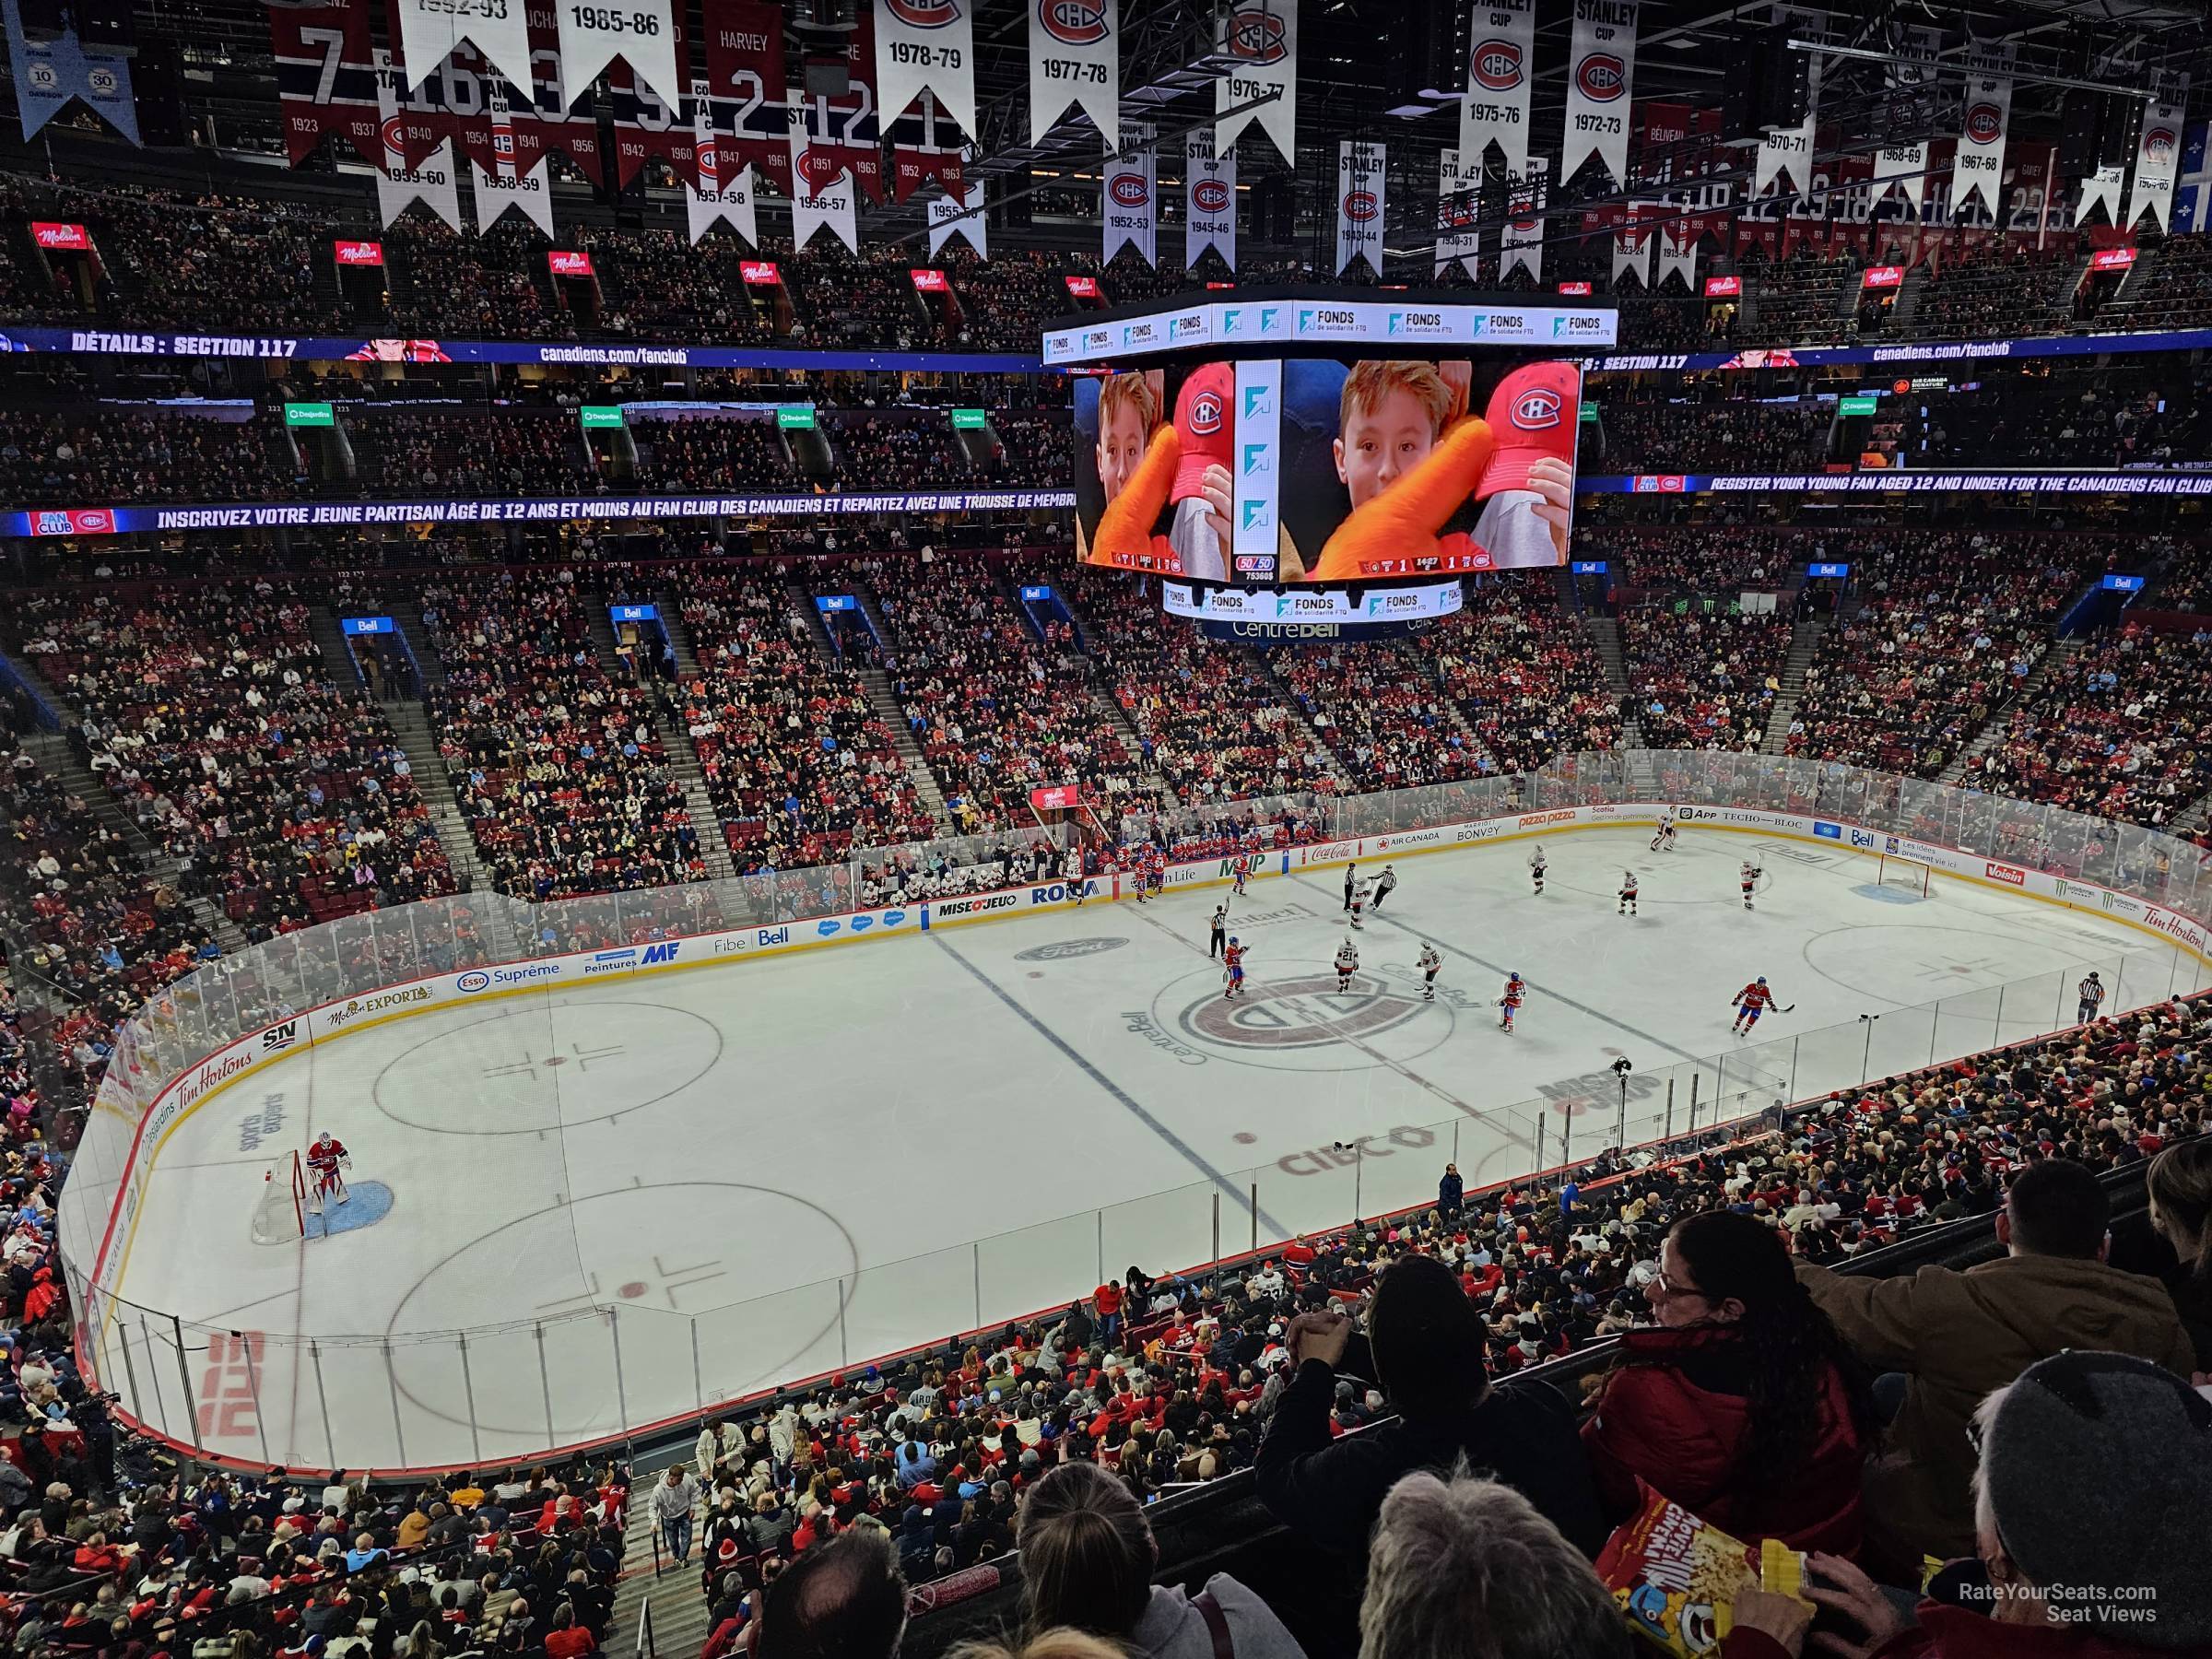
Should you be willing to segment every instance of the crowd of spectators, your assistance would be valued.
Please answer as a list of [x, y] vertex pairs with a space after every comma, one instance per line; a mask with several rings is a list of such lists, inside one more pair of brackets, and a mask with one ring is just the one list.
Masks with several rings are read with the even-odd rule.
[[366, 456], [361, 477], [368, 489], [398, 497], [420, 491], [510, 496], [547, 495], [559, 497], [606, 492], [609, 487], [586, 446], [574, 418], [553, 413], [409, 408], [396, 405], [372, 405], [353, 427]]
[[1781, 591], [1801, 559], [1823, 558], [1823, 532], [1741, 531], [1721, 526], [1682, 526], [1594, 527], [1578, 533], [1576, 558], [1606, 560], [1615, 567], [1598, 591], [1688, 594], [1716, 598], [1732, 597], [1747, 591]]
[[2204, 735], [2212, 727], [2212, 631], [2160, 634], [2132, 621], [2084, 642], [2006, 721], [1994, 743], [1969, 765], [1962, 784], [2154, 828], [2165, 826], [2212, 786], [2212, 746]]
[[2164, 330], [2200, 326], [2212, 309], [2212, 239], [2201, 233], [2145, 240], [2143, 257], [2149, 262], [2147, 270], [2133, 272], [2120, 297], [2105, 306], [2097, 317], [2095, 326], [2103, 331]]
[[291, 492], [276, 464], [267, 426], [256, 421], [238, 423], [198, 417], [153, 415], [117, 408], [68, 414], [18, 410], [0, 419], [0, 487], [9, 502], [26, 507], [142, 502], [257, 500], [281, 497]]
[[572, 566], [550, 574], [454, 573], [422, 589], [421, 614], [443, 665], [446, 683], [427, 698], [431, 727], [454, 794], [496, 888], [512, 896], [539, 900], [700, 879], [706, 868], [682, 790], [668, 771], [657, 723], [654, 688], [618, 683], [598, 653]]
[[2051, 331], [2062, 315], [2065, 300], [2059, 286], [2073, 271], [2071, 250], [2008, 250], [1994, 246], [1939, 261], [1925, 261], [1909, 331], [1915, 337], [1933, 339], [1987, 338]]
[[71, 745], [151, 841], [182, 862], [176, 878], [185, 892], [212, 899], [253, 938], [382, 903], [406, 902], [453, 890], [453, 875], [405, 756], [373, 698], [328, 680], [299, 592], [268, 581], [151, 589], [125, 596], [29, 594], [20, 610], [21, 646], [69, 704]]
[[2133, 375], [2107, 369], [2095, 374], [1995, 375], [1974, 389], [1904, 400], [1903, 442], [1906, 464], [1912, 466], [2073, 466], [2093, 468], [2168, 465], [2202, 457], [2212, 424], [2206, 412], [2207, 378], [2202, 370]]
[[730, 489], [789, 489], [798, 483], [788, 447], [772, 421], [689, 418], [644, 422], [632, 429], [639, 453], [640, 482], [654, 489], [704, 493]]
[[744, 282], [741, 265], [751, 256], [728, 237], [716, 235], [695, 246], [676, 230], [580, 227], [575, 245], [591, 255], [606, 303], [601, 317], [602, 331], [610, 336], [724, 343], [766, 342], [773, 336], [773, 302], [756, 302], [756, 288]]
[[1767, 403], [1745, 399], [1685, 402], [1626, 402], [1607, 399], [1600, 404], [1605, 472], [1690, 472], [1748, 473], [1818, 470], [1822, 464], [1834, 409], [1830, 403]]
[[1954, 531], [1876, 534], [1849, 539], [1855, 604], [1824, 632], [1809, 665], [1787, 734], [1787, 752], [1934, 779], [2025, 681], [2051, 646], [2051, 625], [2103, 550], [2099, 537], [1990, 534]]
[[929, 838], [935, 827], [884, 723], [877, 716], [857, 670], [822, 656], [781, 582], [760, 574], [735, 574], [703, 568], [685, 572], [677, 582], [681, 618], [700, 671], [676, 687], [677, 713], [692, 743], [736, 869], [793, 868], [842, 862], [851, 849]]
[[1648, 747], [1755, 751], [1761, 743], [1791, 640], [1791, 622], [1786, 612], [1749, 613], [1715, 606], [1680, 602], [1623, 610], [1618, 621], [1632, 711]]
[[1534, 581], [1509, 574], [1469, 587], [1463, 608], [1431, 632], [1437, 677], [1501, 771], [1535, 771], [1561, 752], [1612, 748], [1620, 737], [1620, 706], [1606, 686], [1605, 667], [1581, 618], [1563, 613], [1550, 572], [1539, 572]]
[[1456, 781], [1499, 769], [1459, 719], [1426, 651], [1392, 640], [1332, 644], [1273, 655], [1270, 664], [1294, 705], [1336, 757], [1357, 790], [1400, 789]]

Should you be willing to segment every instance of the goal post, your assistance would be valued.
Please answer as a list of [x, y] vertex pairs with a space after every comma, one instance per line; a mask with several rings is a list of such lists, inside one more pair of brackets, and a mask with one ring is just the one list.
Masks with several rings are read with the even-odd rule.
[[1929, 897], [1932, 867], [1924, 862], [1896, 854], [1885, 853], [1878, 856], [1877, 886], [1907, 892], [1921, 898]]
[[265, 1167], [263, 1179], [263, 1190], [253, 1217], [252, 1234], [256, 1242], [275, 1243], [307, 1238], [305, 1223], [311, 1206], [301, 1156], [294, 1149]]

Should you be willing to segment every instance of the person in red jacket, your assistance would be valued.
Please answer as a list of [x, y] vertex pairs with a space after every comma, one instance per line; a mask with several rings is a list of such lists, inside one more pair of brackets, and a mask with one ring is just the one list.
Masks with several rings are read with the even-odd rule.
[[1719, 1210], [1678, 1221], [1662, 1244], [1658, 1273], [1645, 1289], [1658, 1325], [1628, 1332], [1582, 1429], [1603, 1504], [1616, 1519], [1636, 1509], [1639, 1479], [1720, 1528], [1749, 1543], [1773, 1536], [1795, 1550], [1819, 1549], [1848, 1559], [1860, 1547], [1860, 1466], [1873, 1423], [1865, 1390], [1835, 1327], [1797, 1284], [1784, 1244], [1771, 1228], [1748, 1216]]

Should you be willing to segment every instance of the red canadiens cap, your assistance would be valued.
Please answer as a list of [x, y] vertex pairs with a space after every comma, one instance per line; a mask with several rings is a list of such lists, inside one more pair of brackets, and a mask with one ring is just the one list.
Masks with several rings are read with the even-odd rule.
[[1502, 491], [1527, 488], [1531, 465], [1544, 458], [1559, 458], [1571, 466], [1575, 458], [1580, 382], [1579, 366], [1567, 360], [1529, 364], [1505, 378], [1492, 393], [1486, 413], [1496, 444], [1491, 461], [1476, 491], [1478, 500]]
[[1171, 504], [1200, 496], [1204, 474], [1210, 465], [1230, 466], [1233, 452], [1234, 369], [1228, 363], [1209, 363], [1195, 369], [1185, 381], [1177, 398], [1174, 421], [1181, 437], [1181, 453], [1170, 496]]

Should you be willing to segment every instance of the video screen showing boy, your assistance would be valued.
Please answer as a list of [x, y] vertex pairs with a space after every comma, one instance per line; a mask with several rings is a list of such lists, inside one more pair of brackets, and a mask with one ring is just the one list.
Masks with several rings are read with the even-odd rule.
[[[1176, 396], [1172, 424], [1161, 425], [1167, 376], [1159, 370], [1131, 371], [1077, 382], [1075, 417], [1077, 438], [1077, 527], [1078, 557], [1088, 562], [1218, 582], [1228, 579], [1234, 371], [1227, 364], [1207, 364], [1188, 371]], [[1097, 530], [1112, 509], [1118, 532], [1102, 544]]]
[[1294, 359], [1284, 364], [1284, 470], [1278, 555], [1283, 581], [1345, 582], [1365, 578], [1556, 566], [1566, 562], [1571, 524], [1580, 371], [1572, 361], [1535, 362], [1503, 372], [1489, 391], [1481, 419], [1470, 419], [1476, 366], [1464, 360], [1370, 359], [1349, 366], [1329, 360]]

